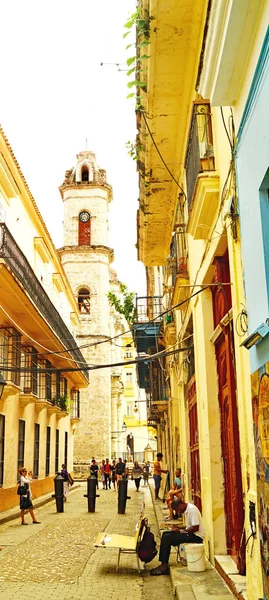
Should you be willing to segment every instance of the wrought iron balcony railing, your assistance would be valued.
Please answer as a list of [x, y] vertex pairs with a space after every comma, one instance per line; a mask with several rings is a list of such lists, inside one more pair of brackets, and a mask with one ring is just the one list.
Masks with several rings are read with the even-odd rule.
[[189, 209], [191, 207], [196, 181], [199, 174], [208, 171], [215, 171], [215, 165], [212, 129], [210, 104], [203, 102], [205, 103], [194, 103], [193, 111], [187, 147], [185, 163], [186, 175], [187, 193]]
[[[39, 311], [49, 324], [56, 334], [66, 349], [70, 347], [70, 353], [73, 358], [82, 368], [88, 366], [73, 337], [65, 323], [37, 278], [33, 270], [22, 252], [4, 223], [0, 223], [0, 258], [3, 258], [13, 272], [20, 281]], [[88, 378], [88, 372], [84, 370], [86, 378]]]
[[168, 268], [172, 276], [172, 286], [174, 286], [177, 276], [181, 277], [188, 278], [188, 264], [186, 250], [184, 241], [185, 229], [182, 225], [181, 230], [182, 231], [178, 231], [176, 236], [174, 236], [173, 240], [170, 247], [170, 254], [167, 260]]
[[136, 297], [136, 305], [137, 323], [145, 323], [152, 320], [159, 323], [162, 319], [161, 314], [163, 310], [162, 305], [162, 296], [146, 296], [144, 297]]

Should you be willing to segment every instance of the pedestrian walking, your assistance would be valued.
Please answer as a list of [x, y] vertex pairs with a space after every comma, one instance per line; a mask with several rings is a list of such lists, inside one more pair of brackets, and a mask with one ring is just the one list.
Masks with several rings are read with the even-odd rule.
[[69, 492], [69, 488], [72, 484], [73, 486], [73, 480], [71, 477], [70, 473], [67, 469], [65, 464], [62, 464], [62, 468], [60, 472], [60, 475], [63, 477], [64, 481], [63, 485], [64, 489], [64, 500], [66, 503]]
[[101, 463], [100, 469], [101, 475], [101, 479], [103, 487], [104, 490], [105, 488], [105, 469], [104, 471], [105, 464], [105, 460], [103, 459]]
[[114, 491], [116, 491], [116, 462], [117, 461], [113, 460], [111, 466], [111, 477]]
[[132, 470], [132, 478], [133, 478], [135, 482], [136, 490], [138, 493], [142, 474], [142, 469], [137, 460], [134, 462], [134, 466]]
[[143, 468], [143, 475], [144, 487], [147, 483], [148, 485], [148, 481], [150, 472], [150, 466], [149, 462], [146, 462]]
[[94, 458], [92, 458], [92, 461], [90, 467], [90, 473], [94, 475], [96, 478], [96, 487], [98, 490], [98, 474], [99, 468]]
[[104, 466], [105, 484], [105, 489], [111, 489], [111, 466], [108, 458], [106, 458]]
[[116, 477], [117, 485], [120, 480], [121, 480], [124, 475], [125, 471], [125, 465], [121, 458], [120, 457], [116, 465]]
[[25, 521], [25, 511], [29, 510], [31, 516], [34, 524], [41, 524], [36, 519], [33, 508], [32, 499], [32, 493], [30, 483], [33, 479], [31, 470], [28, 473], [26, 468], [23, 467], [19, 469], [20, 479], [20, 485], [25, 487], [25, 494], [20, 495], [20, 500], [21, 522], [22, 525], [29, 525]]

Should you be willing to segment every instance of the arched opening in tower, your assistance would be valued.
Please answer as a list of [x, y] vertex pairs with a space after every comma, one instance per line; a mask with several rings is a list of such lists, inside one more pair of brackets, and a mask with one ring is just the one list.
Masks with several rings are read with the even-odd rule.
[[89, 314], [90, 312], [90, 293], [88, 289], [84, 288], [83, 288], [79, 290], [78, 295], [78, 304], [79, 312], [83, 314]]
[[82, 182], [89, 182], [89, 171], [87, 166], [83, 166], [82, 169]]

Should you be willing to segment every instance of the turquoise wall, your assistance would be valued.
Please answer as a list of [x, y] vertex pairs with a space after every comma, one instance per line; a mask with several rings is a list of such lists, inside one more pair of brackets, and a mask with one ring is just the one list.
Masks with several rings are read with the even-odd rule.
[[[248, 329], [250, 334], [263, 322], [269, 317], [269, 202], [267, 183], [269, 188], [269, 47], [269, 32], [268, 30], [252, 84], [248, 99], [239, 130], [236, 162], [237, 166], [239, 202], [242, 254], [248, 318]], [[269, 335], [267, 335], [261, 343], [251, 348], [250, 353], [252, 373], [269, 360]]]

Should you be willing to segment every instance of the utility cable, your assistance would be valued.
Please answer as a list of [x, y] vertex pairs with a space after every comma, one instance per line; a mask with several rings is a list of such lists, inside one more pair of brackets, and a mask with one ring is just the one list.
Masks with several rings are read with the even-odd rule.
[[165, 357], [174, 354], [185, 351], [190, 350], [194, 346], [189, 346], [181, 348], [172, 350], [167, 352], [166, 350], [160, 352], [153, 355], [146, 355], [130, 361], [119, 362], [110, 364], [90, 365], [85, 366], [81, 367], [63, 368], [42, 368], [12, 367], [8, 367], [4, 365], [0, 365], [0, 371], [25, 373], [24, 372], [30, 373], [34, 372], [43, 373], [55, 373], [59, 372], [63, 373], [72, 372], [89, 371], [106, 368], [111, 368], [121, 366], [127, 366], [133, 364], [138, 364], [142, 362], [151, 362], [157, 359], [161, 354]]

